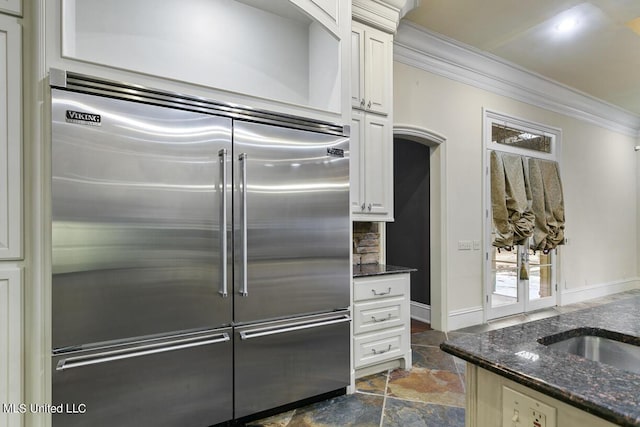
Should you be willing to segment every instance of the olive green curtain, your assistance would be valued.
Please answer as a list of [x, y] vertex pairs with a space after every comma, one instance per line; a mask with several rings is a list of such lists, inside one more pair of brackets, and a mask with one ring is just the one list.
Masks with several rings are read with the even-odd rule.
[[490, 156], [492, 214], [495, 234], [493, 246], [500, 248], [509, 248], [515, 245], [525, 244], [527, 238], [532, 237], [529, 241], [531, 249], [547, 251], [564, 242], [564, 211], [562, 187], [557, 163], [538, 159], [533, 159], [518, 155], [491, 151]]
[[565, 218], [563, 192], [557, 162], [547, 161], [539, 159], [528, 159], [529, 176], [533, 200], [532, 208], [536, 218], [535, 230], [530, 245], [531, 249], [547, 252], [564, 243], [564, 230]]

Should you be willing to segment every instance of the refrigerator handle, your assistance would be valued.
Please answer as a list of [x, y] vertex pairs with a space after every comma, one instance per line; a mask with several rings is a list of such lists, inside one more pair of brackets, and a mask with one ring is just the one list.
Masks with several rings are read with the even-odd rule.
[[218, 153], [220, 160], [221, 167], [220, 168], [221, 193], [220, 214], [220, 279], [220, 285], [219, 294], [223, 297], [228, 297], [227, 286], [227, 203], [227, 167], [226, 163], [227, 159], [227, 149], [221, 149]]
[[261, 328], [239, 332], [242, 340], [261, 337], [283, 333], [306, 329], [331, 325], [339, 323], [348, 322], [352, 319], [347, 315], [341, 315], [341, 316], [317, 322], [303, 322], [280, 328]]
[[230, 341], [230, 336], [226, 333], [217, 333], [202, 337], [178, 340], [167, 343], [147, 345], [136, 347], [131, 349], [108, 351], [85, 356], [72, 357], [60, 360], [56, 367], [56, 371], [60, 371], [119, 360], [178, 350]]
[[248, 258], [247, 247], [247, 191], [246, 187], [247, 183], [247, 172], [246, 167], [247, 157], [247, 153], [241, 153], [239, 156], [241, 179], [240, 187], [241, 191], [241, 208], [240, 206], [241, 224], [241, 287], [239, 293], [243, 296], [248, 296], [247, 265]]

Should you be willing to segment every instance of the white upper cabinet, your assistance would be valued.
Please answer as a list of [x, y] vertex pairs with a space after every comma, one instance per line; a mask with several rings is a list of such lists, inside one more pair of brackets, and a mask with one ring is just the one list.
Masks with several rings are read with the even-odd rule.
[[351, 87], [352, 121], [351, 144], [351, 195], [352, 219], [366, 221], [393, 221], [393, 167], [392, 92], [392, 54], [393, 38], [391, 34], [353, 20], [351, 36]]
[[352, 114], [351, 142], [350, 146], [351, 188], [350, 194], [353, 220], [374, 221], [393, 221], [393, 183], [392, 130], [388, 118], [381, 115], [364, 113], [355, 109]]
[[380, 220], [392, 220], [393, 196], [393, 161], [392, 131], [388, 118], [370, 114], [366, 114], [364, 124], [364, 174], [365, 178], [364, 191], [365, 196], [364, 201], [365, 205], [363, 211], [368, 214], [380, 215]]
[[352, 39], [351, 43], [352, 55], [351, 71], [352, 101], [352, 107], [381, 114], [389, 114], [391, 109], [392, 89], [392, 59], [393, 35], [354, 21], [352, 25]]
[[22, 16], [22, 0], [0, 0], [0, 12], [5, 13], [13, 14], [15, 15]]
[[[52, 45], [48, 66], [88, 74], [93, 73], [96, 65], [106, 67], [108, 72], [100, 74], [110, 79], [116, 73], [124, 71], [166, 80], [169, 85], [175, 82], [220, 91], [224, 95], [206, 94], [212, 98], [262, 108], [262, 102], [282, 107], [284, 112], [308, 116], [316, 114], [340, 119], [348, 105], [348, 76], [345, 63], [348, 46], [345, 42], [350, 30], [349, 5], [341, 0], [165, 0], [51, 0], [50, 11], [55, 10], [55, 4], [60, 3], [61, 11], [59, 58], [55, 54], [57, 47]], [[55, 14], [47, 19], [58, 19]]]
[[21, 90], [22, 84], [21, 28], [17, 18], [4, 15], [0, 15], [0, 130], [0, 154], [0, 230], [0, 260], [19, 259], [23, 257], [22, 244], [23, 225], [22, 216], [23, 212], [22, 201], [22, 108]]

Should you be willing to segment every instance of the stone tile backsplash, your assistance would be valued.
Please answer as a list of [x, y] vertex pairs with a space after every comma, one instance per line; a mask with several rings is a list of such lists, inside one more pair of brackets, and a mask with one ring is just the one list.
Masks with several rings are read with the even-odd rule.
[[380, 225], [376, 222], [353, 222], [353, 264], [375, 264], [380, 262]]

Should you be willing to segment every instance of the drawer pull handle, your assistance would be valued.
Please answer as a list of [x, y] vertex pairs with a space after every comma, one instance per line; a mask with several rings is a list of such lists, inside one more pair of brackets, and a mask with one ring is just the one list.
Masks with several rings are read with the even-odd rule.
[[391, 293], [391, 287], [389, 287], [387, 292], [383, 292], [377, 293], [375, 289], [372, 289], [373, 295], [378, 296], [380, 296], [387, 295]]
[[383, 354], [390, 351], [393, 345], [389, 344], [388, 348], [384, 350], [381, 350], [377, 351], [376, 349], [372, 349], [373, 354], [376, 355]]
[[391, 319], [392, 316], [390, 312], [388, 315], [388, 317], [380, 319], [378, 319], [374, 316], [371, 316], [372, 320], [374, 323], [387, 321]]

